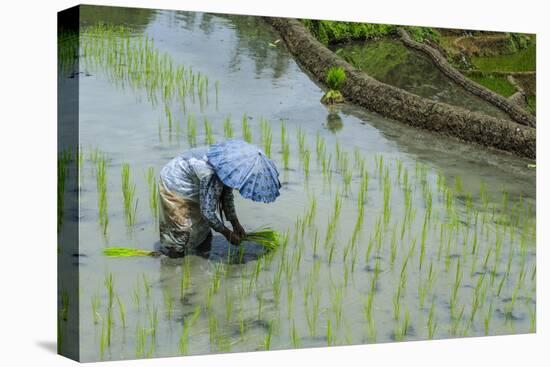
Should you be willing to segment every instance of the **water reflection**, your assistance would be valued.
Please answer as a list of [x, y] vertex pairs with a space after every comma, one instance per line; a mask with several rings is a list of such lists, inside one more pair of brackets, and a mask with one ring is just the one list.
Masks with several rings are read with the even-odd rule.
[[335, 133], [343, 128], [343, 121], [337, 110], [331, 109], [329, 109], [329, 112], [327, 116], [326, 121], [325, 127], [331, 131], [333, 133]]
[[244, 59], [250, 58], [254, 61], [256, 77], [259, 77], [270, 70], [272, 79], [280, 79], [286, 72], [289, 65], [289, 58], [286, 52], [282, 52], [279, 48], [283, 46], [279, 43], [278, 45], [274, 44], [276, 40], [273, 34], [263, 20], [258, 17], [231, 15], [215, 15], [229, 21], [235, 30], [237, 41], [229, 65], [230, 71], [235, 72], [239, 70]]
[[384, 39], [376, 41], [359, 43], [352, 43], [342, 46], [338, 46], [337, 53], [343, 58], [379, 81], [401, 88], [423, 97], [480, 112], [496, 117], [510, 119], [505, 113], [487, 102], [468, 92], [445, 76], [427, 57], [404, 46], [401, 41]]
[[124, 26], [129, 27], [136, 31], [143, 31], [155, 17], [156, 11], [155, 9], [128, 8], [105, 6], [82, 5], [80, 7], [80, 21], [82, 26], [92, 26], [100, 23], [104, 24]]

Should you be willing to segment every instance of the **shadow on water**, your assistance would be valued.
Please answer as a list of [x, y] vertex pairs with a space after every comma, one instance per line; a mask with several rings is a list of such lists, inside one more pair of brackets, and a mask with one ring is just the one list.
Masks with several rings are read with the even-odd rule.
[[[250, 242], [244, 242], [238, 246], [231, 245], [223, 236], [216, 234], [199, 246], [197, 250], [187, 254], [186, 256], [197, 256], [214, 263], [235, 264], [245, 264], [258, 259], [265, 255], [268, 251], [262, 246], [256, 243]], [[176, 265], [182, 262], [183, 258], [173, 258], [163, 255], [162, 260], [163, 264], [173, 263]], [[161, 242], [157, 242], [154, 247], [157, 252], [164, 253]]]

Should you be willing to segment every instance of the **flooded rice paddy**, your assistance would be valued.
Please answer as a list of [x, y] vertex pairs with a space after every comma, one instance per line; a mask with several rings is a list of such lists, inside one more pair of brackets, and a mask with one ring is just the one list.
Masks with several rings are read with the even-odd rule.
[[[267, 25], [257, 18], [155, 10], [145, 15], [98, 26], [84, 6], [81, 14], [87, 21], [81, 38], [79, 75], [61, 69], [59, 84], [80, 82], [80, 151], [60, 154], [64, 180], [79, 179], [79, 256], [65, 251], [61, 236], [59, 246], [60, 257], [73, 258], [80, 271], [79, 300], [60, 300], [62, 312], [79, 311], [80, 359], [87, 361], [325, 346], [533, 332], [535, 327], [535, 175], [525, 161], [423, 132], [350, 105], [328, 109], [319, 102], [323, 92], [296, 64]], [[250, 230], [268, 225], [283, 233], [284, 240], [279, 249], [261, 257], [253, 246], [246, 246], [244, 255], [216, 234], [209, 259], [192, 255], [183, 259], [153, 258], [105, 258], [101, 251], [108, 246], [154, 249], [158, 242], [156, 179], [162, 166], [185, 149], [234, 137], [252, 141], [270, 155], [279, 168], [283, 186], [277, 202], [267, 205], [236, 198], [237, 213], [244, 227]], [[60, 324], [60, 344], [67, 332]], [[108, 11], [132, 14], [130, 9]], [[63, 306], [77, 303], [78, 309]]]
[[342, 57], [377, 80], [403, 89], [426, 98], [490, 115], [499, 118], [510, 119], [505, 113], [488, 102], [470, 93], [458, 85], [439, 70], [427, 56], [408, 48], [398, 39], [382, 39], [366, 42], [355, 42], [344, 45], [334, 46], [334, 50]]

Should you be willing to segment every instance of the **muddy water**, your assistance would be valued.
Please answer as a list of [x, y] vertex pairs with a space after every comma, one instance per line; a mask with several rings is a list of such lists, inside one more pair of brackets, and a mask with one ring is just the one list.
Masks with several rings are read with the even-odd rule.
[[[425, 133], [349, 105], [329, 112], [319, 101], [323, 91], [304, 74], [281, 45], [271, 45], [278, 37], [256, 18], [166, 11], [157, 11], [140, 20], [134, 36], [146, 35], [153, 39], [155, 48], [170, 55], [174, 63], [189, 66], [209, 78], [209, 100], [202, 112], [198, 102], [188, 103], [184, 113], [176, 101], [169, 102], [174, 121], [169, 126], [163, 103], [152, 103], [146, 91], [114, 78], [106, 67], [83, 63], [80, 78], [80, 138], [84, 153], [80, 199], [80, 256], [74, 261], [80, 264], [80, 318], [81, 358], [86, 361], [317, 346], [484, 335], [486, 331], [492, 335], [533, 331], [531, 314], [535, 312], [535, 258], [534, 229], [535, 175], [525, 161]], [[280, 199], [268, 206], [236, 198], [237, 213], [246, 229], [269, 225], [282, 232], [289, 231], [288, 245], [267, 257], [240, 264], [224, 264], [230, 246], [216, 235], [210, 260], [192, 255], [186, 261], [161, 258], [106, 259], [101, 253], [107, 245], [153, 249], [159, 239], [157, 225], [149, 207], [146, 170], [152, 166], [157, 174], [165, 162], [188, 147], [186, 121], [190, 112], [198, 118], [197, 144], [206, 141], [202, 121], [207, 116], [217, 142], [224, 139], [223, 119], [230, 115], [236, 137], [241, 137], [241, 117], [247, 114], [255, 143], [260, 144], [260, 118], [268, 119], [273, 130], [272, 156], [280, 168], [283, 185]], [[99, 226], [95, 166], [92, 153], [98, 149], [109, 158], [107, 173], [109, 222], [106, 237]], [[125, 225], [121, 188], [121, 164], [129, 163], [138, 201], [136, 225]], [[357, 221], [360, 174], [354, 156], [363, 160], [370, 179], [364, 204], [364, 220], [354, 245], [349, 245]], [[114, 304], [110, 346], [105, 343], [108, 297], [104, 282], [107, 275], [113, 275], [114, 289], [125, 309], [123, 324], [117, 300]], [[326, 156], [332, 154], [332, 180], [324, 175], [316, 151], [316, 134], [326, 141]], [[348, 156], [351, 181], [348, 191], [336, 166], [336, 146]], [[289, 170], [282, 169], [280, 122], [284, 121], [290, 140]], [[298, 146], [298, 128], [305, 137], [305, 147], [311, 152], [310, 173], [306, 180]], [[316, 214], [308, 224], [295, 226], [316, 198]], [[421, 304], [418, 290], [425, 286], [431, 264], [434, 279]], [[423, 235], [428, 192], [432, 194], [432, 213]], [[332, 217], [337, 193], [343, 199], [337, 220]], [[384, 225], [384, 185], [389, 192], [388, 217]], [[334, 237], [326, 242], [327, 223], [336, 222]], [[370, 293], [373, 297], [371, 319], [365, 317], [365, 308]], [[412, 212], [406, 221], [406, 192], [410, 193]], [[515, 206], [522, 213], [519, 221], [508, 218]], [[393, 304], [399, 284], [403, 285], [398, 304]], [[214, 81], [220, 81], [216, 104]], [[61, 238], [59, 256], [73, 256], [64, 252]], [[191, 324], [193, 312], [200, 311], [195, 322]], [[59, 83], [73, 83], [74, 79], [66, 78]], [[131, 27], [131, 20], [119, 21]], [[483, 186], [488, 195], [479, 194]]]
[[505, 113], [489, 103], [463, 89], [443, 74], [428, 57], [403, 45], [401, 41], [389, 39], [380, 40], [334, 46], [333, 49], [342, 57], [371, 76], [380, 81], [406, 90], [410, 92], [426, 98], [483, 113], [496, 117], [510, 119]]

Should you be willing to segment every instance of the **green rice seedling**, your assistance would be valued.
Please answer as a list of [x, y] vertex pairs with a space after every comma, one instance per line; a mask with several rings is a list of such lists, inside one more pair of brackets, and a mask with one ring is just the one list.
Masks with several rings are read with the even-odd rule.
[[161, 143], [163, 142], [162, 124], [162, 121], [159, 120], [157, 126], [157, 133], [160, 144]]
[[306, 148], [305, 147], [305, 134], [301, 128], [299, 127], [297, 130], [297, 135], [298, 149], [300, 156], [303, 156], [303, 154]]
[[292, 325], [290, 329], [290, 337], [292, 344], [293, 348], [299, 348], [301, 344], [300, 339], [294, 320], [292, 320]]
[[168, 289], [164, 289], [163, 292], [164, 309], [165, 309], [167, 319], [171, 319], [173, 308], [174, 301], [170, 290]]
[[109, 221], [108, 211], [107, 192], [107, 162], [104, 156], [98, 158], [96, 165], [96, 181], [97, 185], [98, 205], [100, 226], [101, 226], [103, 235], [106, 235]]
[[107, 346], [111, 346], [111, 330], [113, 323], [113, 315], [114, 293], [114, 289], [113, 276], [110, 272], [105, 278], [104, 282], [107, 292], [108, 297], [107, 310], [107, 316], [105, 321], [106, 323], [106, 342]]
[[[314, 337], [317, 333], [317, 322], [319, 313], [320, 301], [320, 296], [318, 291], [313, 291], [310, 298], [311, 300], [311, 310], [306, 306], [306, 318], [311, 337]], [[311, 311], [311, 313], [307, 312]]]
[[419, 300], [419, 304], [421, 309], [425, 308], [424, 307], [424, 304], [425, 298], [428, 293], [428, 292], [432, 291], [435, 279], [435, 272], [433, 269], [433, 263], [434, 262], [430, 261], [430, 265], [429, 267], [428, 274], [424, 282], [420, 281], [418, 286]]
[[323, 157], [326, 153], [326, 144], [325, 139], [321, 136], [319, 132], [317, 132], [316, 137], [316, 157], [318, 162], [320, 161], [321, 157]]
[[188, 142], [191, 147], [195, 147], [196, 145], [197, 127], [197, 123], [195, 117], [191, 114], [188, 115], [187, 124], [187, 136]]
[[234, 135], [233, 128], [230, 115], [228, 115], [224, 120], [224, 134], [225, 138], [230, 139], [232, 139]]
[[505, 317], [509, 320], [513, 320], [513, 314], [515, 306], [516, 301], [518, 297], [519, 292], [521, 288], [522, 278], [522, 273], [521, 271], [518, 277], [518, 280], [515, 286], [509, 301], [505, 304], [504, 309], [504, 313]]
[[480, 277], [479, 277], [475, 288], [473, 289], [472, 294], [472, 304], [470, 308], [470, 313], [469, 322], [470, 326], [473, 322], [475, 318], [475, 316], [483, 301], [482, 300], [482, 294], [480, 294], [485, 277], [485, 273]]
[[484, 318], [484, 331], [485, 335], [489, 335], [490, 328], [490, 324], [493, 316], [493, 301], [492, 299], [490, 303]]
[[287, 313], [289, 321], [292, 318], [294, 305], [293, 301], [294, 299], [294, 295], [292, 285], [291, 287], [287, 287]]
[[529, 313], [530, 323], [529, 331], [532, 333], [535, 333], [536, 331], [536, 311], [532, 309], [533, 308], [529, 305], [527, 305], [528, 313]]
[[141, 295], [139, 289], [139, 284], [133, 289], [132, 294], [132, 299], [138, 311], [140, 310], [141, 306]]
[[219, 95], [219, 88], [220, 84], [218, 80], [216, 80], [215, 83], [215, 98], [216, 110], [218, 109]]
[[283, 163], [283, 167], [286, 172], [289, 168], [290, 149], [290, 145], [287, 141], [282, 147]]
[[147, 334], [147, 330], [138, 324], [136, 327], [136, 357], [139, 358], [144, 357], [146, 356]]
[[310, 171], [310, 154], [309, 150], [305, 150], [303, 154], [303, 166], [304, 174], [307, 181], [309, 179]]
[[92, 312], [93, 320], [94, 324], [98, 324], [101, 319], [101, 317], [99, 313], [99, 309], [101, 304], [101, 300], [98, 294], [94, 294], [91, 299]]
[[284, 147], [288, 141], [288, 137], [287, 132], [286, 125], [283, 119], [281, 119], [280, 122], [280, 129], [281, 143], [281, 147]]
[[[82, 66], [88, 70], [97, 70], [103, 72], [111, 82], [122, 88], [130, 87], [137, 90], [143, 90], [150, 103], [155, 107], [159, 102], [159, 98], [165, 105], [177, 99], [185, 111], [186, 101], [190, 100], [195, 104], [195, 94], [198, 94], [201, 112], [208, 103], [209, 80], [207, 76], [192, 72], [192, 68], [176, 64], [171, 56], [156, 49], [153, 41], [146, 36], [137, 36], [123, 26], [110, 26], [102, 25], [84, 27], [80, 33], [79, 45], [82, 53], [79, 59]], [[147, 74], [142, 72], [148, 70]]]
[[327, 321], [327, 328], [326, 332], [327, 346], [330, 346], [334, 344], [333, 337], [332, 326], [330, 318], [328, 318]]
[[156, 222], [158, 219], [159, 214], [158, 209], [158, 200], [159, 196], [158, 185], [155, 175], [154, 167], [149, 167], [146, 174], [148, 187], [149, 191], [149, 206], [152, 214]]
[[154, 346], [156, 343], [156, 339], [158, 324], [158, 310], [156, 306], [153, 306], [153, 307], [149, 309], [148, 317], [150, 334], [151, 336], [151, 346]]
[[252, 143], [252, 133], [251, 129], [249, 125], [248, 118], [246, 114], [243, 114], [242, 121], [242, 134], [243, 140], [244, 140], [249, 143]]
[[179, 340], [179, 350], [182, 355], [188, 354], [188, 346], [190, 330], [195, 324], [199, 318], [201, 313], [201, 309], [200, 306], [196, 306], [193, 314], [189, 317], [184, 319], [182, 329]]
[[335, 287], [331, 288], [331, 304], [333, 313], [336, 319], [335, 321], [338, 326], [342, 322], [343, 314], [343, 287], [344, 286], [340, 285]]
[[384, 189], [383, 193], [384, 201], [383, 211], [384, 215], [384, 223], [388, 225], [391, 212], [390, 202], [391, 194], [391, 186], [389, 176], [389, 171], [390, 170], [386, 169], [384, 177]]
[[121, 300], [119, 296], [117, 295], [116, 297], [117, 303], [119, 310], [120, 319], [122, 327], [125, 329], [126, 327], [126, 314], [125, 307]]
[[261, 245], [269, 250], [273, 250], [279, 247], [280, 243], [280, 237], [279, 233], [268, 227], [266, 227], [255, 231], [247, 232], [246, 236], [241, 241], [253, 242]]
[[101, 360], [103, 360], [104, 359], [105, 351], [109, 344], [108, 336], [105, 325], [106, 321], [104, 320], [103, 319], [100, 340], [100, 350], [99, 355]]
[[338, 103], [343, 101], [343, 97], [340, 90], [344, 83], [346, 78], [345, 72], [343, 68], [338, 66], [332, 66], [327, 72], [325, 81], [330, 90], [325, 93], [321, 100], [323, 103], [330, 104]]
[[130, 183], [130, 168], [129, 164], [124, 163], [126, 164], [122, 164], [121, 171], [121, 185], [123, 197], [123, 207], [127, 226], [132, 226], [135, 224], [138, 202], [138, 200], [135, 196], [136, 185]]
[[169, 135], [171, 136], [172, 133], [173, 119], [172, 113], [170, 108], [166, 103], [165, 108], [165, 114], [167, 119]]
[[395, 260], [397, 256], [397, 244], [396, 227], [394, 227], [392, 231], [392, 234], [390, 248], [390, 265], [393, 267]]
[[271, 344], [273, 332], [275, 327], [274, 324], [275, 321], [272, 320], [268, 322], [267, 332], [264, 338], [263, 345], [262, 345], [265, 350], [270, 350], [271, 348]]
[[213, 345], [215, 343], [218, 330], [218, 322], [216, 318], [215, 314], [211, 313], [210, 312], [208, 320], [209, 319], [208, 323], [209, 327], [209, 333], [210, 343]]
[[214, 138], [212, 126], [207, 117], [204, 117], [204, 121], [205, 137], [205, 144], [207, 145], [211, 145], [215, 143], [215, 138]]
[[460, 258], [457, 262], [456, 270], [455, 275], [455, 279], [452, 288], [450, 303], [451, 313], [454, 309], [454, 305], [455, 307], [458, 297], [458, 291], [460, 288], [462, 282], [462, 278], [463, 274], [462, 272]]
[[343, 174], [344, 192], [349, 193], [350, 189], [351, 182], [353, 177], [353, 173], [352, 171], [348, 169], [349, 170], [344, 171]]
[[264, 153], [269, 157], [271, 157], [272, 134], [272, 132], [271, 127], [268, 121], [262, 118], [261, 120], [260, 118], [261, 137], [262, 147], [263, 145]]
[[453, 335], [457, 335], [459, 326], [460, 326], [463, 319], [464, 309], [465, 309], [464, 305], [463, 305], [460, 310], [460, 311], [457, 316], [452, 310], [455, 308], [451, 309], [451, 320], [450, 333]]
[[142, 273], [143, 286], [144, 288], [146, 298], [149, 299], [151, 298], [152, 286], [145, 273]]
[[394, 334], [396, 341], [402, 341], [405, 337], [409, 328], [410, 322], [410, 316], [408, 308], [404, 311], [404, 316], [401, 323], [398, 326]]
[[419, 270], [422, 270], [422, 267], [426, 251], [426, 242], [428, 227], [429, 216], [427, 212], [426, 212], [422, 229], [421, 240], [421, 245], [419, 257]]

